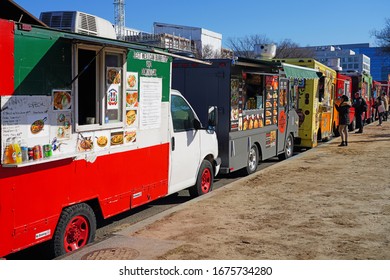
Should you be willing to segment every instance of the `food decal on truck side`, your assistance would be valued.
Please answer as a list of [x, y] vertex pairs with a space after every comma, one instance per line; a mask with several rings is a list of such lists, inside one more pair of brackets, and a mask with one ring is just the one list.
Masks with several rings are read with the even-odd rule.
[[121, 70], [120, 68], [108, 67], [107, 70], [107, 84], [121, 84]]
[[138, 90], [138, 73], [136, 72], [127, 72], [126, 75], [126, 90], [130, 90], [135, 91], [133, 90]]
[[71, 104], [72, 100], [71, 95], [71, 91], [69, 90], [53, 90], [52, 92], [53, 100], [53, 104], [54, 110], [64, 110], [71, 109]]
[[105, 147], [107, 145], [108, 141], [107, 137], [105, 136], [100, 136], [98, 137], [97, 138], [97, 145], [100, 147]]
[[88, 133], [79, 133], [78, 146], [78, 151], [82, 152], [89, 151], [93, 150], [94, 146], [93, 137], [94, 134], [90, 132], [86, 132]]
[[133, 108], [137, 108], [138, 106], [138, 92], [136, 91], [127, 91], [126, 94], [126, 107]]
[[111, 145], [119, 145], [123, 144], [123, 131], [115, 131], [111, 132], [111, 137], [110, 139]]
[[135, 110], [129, 110], [128, 112], [127, 110], [126, 117], [126, 122], [127, 126], [131, 126], [135, 123], [137, 116], [137, 111]]
[[43, 119], [37, 120], [33, 122], [30, 128], [32, 134], [36, 134], [40, 132], [44, 127], [44, 122], [45, 122], [47, 118], [45, 118]]
[[125, 131], [125, 136], [124, 134], [125, 142], [126, 143], [132, 143], [136, 142], [136, 138], [137, 134], [136, 130], [131, 130], [129, 131]]

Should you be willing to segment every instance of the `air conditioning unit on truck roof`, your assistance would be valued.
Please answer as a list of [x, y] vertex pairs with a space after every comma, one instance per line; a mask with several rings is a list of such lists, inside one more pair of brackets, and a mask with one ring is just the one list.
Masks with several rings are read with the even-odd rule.
[[102, 18], [92, 15], [77, 11], [53, 11], [49, 12], [42, 12], [39, 19], [50, 27], [61, 30], [74, 32], [77, 33], [102, 37], [113, 39], [116, 39], [115, 29], [112, 24], [108, 21]]

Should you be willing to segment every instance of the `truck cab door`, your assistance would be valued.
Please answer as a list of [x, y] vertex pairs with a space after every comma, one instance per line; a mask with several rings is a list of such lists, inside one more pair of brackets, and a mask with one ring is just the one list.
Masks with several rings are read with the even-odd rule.
[[278, 143], [278, 153], [282, 152], [285, 148], [288, 119], [289, 109], [290, 104], [288, 104], [289, 100], [288, 96], [289, 92], [289, 80], [287, 79], [280, 79], [279, 84], [279, 91], [278, 106], [277, 104], [278, 110], [278, 137], [277, 135]]
[[170, 194], [185, 188], [192, 186], [196, 183], [196, 179], [200, 162], [200, 155], [201, 151], [200, 142], [201, 137], [198, 130], [200, 123], [194, 112], [186, 100], [182, 96], [171, 94], [171, 142], [170, 151], [171, 155], [170, 174], [170, 182], [168, 192]]

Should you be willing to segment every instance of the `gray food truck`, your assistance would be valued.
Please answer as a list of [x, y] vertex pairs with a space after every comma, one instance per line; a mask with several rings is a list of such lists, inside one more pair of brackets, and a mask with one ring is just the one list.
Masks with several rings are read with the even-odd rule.
[[[211, 66], [182, 60], [173, 60], [172, 88], [179, 90], [189, 101], [199, 116], [207, 116], [207, 107], [218, 106], [218, 125], [216, 129], [219, 147], [219, 153], [222, 161], [220, 173], [225, 174], [239, 170], [247, 174], [255, 172], [260, 161], [277, 156], [282, 160], [293, 156], [294, 144], [294, 139], [298, 134], [299, 119], [295, 109], [297, 104], [299, 81], [303, 79], [313, 79], [318, 78], [317, 70], [266, 60], [239, 58], [233, 59], [209, 59]], [[202, 123], [207, 123], [207, 119], [202, 119]]]

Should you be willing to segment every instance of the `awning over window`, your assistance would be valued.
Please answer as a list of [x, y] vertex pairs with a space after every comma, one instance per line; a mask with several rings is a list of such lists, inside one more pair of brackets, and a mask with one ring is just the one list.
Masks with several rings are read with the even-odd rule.
[[284, 70], [285, 74], [287, 78], [291, 78], [310, 79], [317, 79], [321, 77], [322, 73], [311, 68], [303, 67], [289, 64], [285, 63], [281, 63]]

